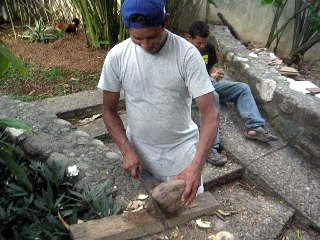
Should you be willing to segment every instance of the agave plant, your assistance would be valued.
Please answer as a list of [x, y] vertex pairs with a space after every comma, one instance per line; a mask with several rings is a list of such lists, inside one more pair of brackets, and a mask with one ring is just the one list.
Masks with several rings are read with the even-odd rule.
[[28, 39], [29, 41], [34, 42], [34, 41], [47, 42], [51, 41], [56, 40], [64, 35], [63, 31], [55, 27], [51, 26], [45, 26], [45, 25], [42, 18], [39, 18], [41, 19], [35, 21], [35, 27], [32, 27], [28, 25], [29, 31], [25, 31], [27, 32], [23, 33], [22, 38]]
[[87, 220], [106, 216], [118, 213], [121, 209], [121, 205], [114, 200], [114, 193], [111, 185], [107, 182], [92, 188], [85, 184], [82, 192], [77, 191], [73, 183], [73, 179], [65, 175], [65, 168], [60, 165], [54, 165], [49, 167], [46, 163], [29, 159], [25, 156], [18, 146], [8, 142], [4, 129], [8, 127], [21, 128], [30, 133], [32, 127], [15, 119], [0, 119], [0, 223], [0, 239], [50, 239], [55, 240], [66, 239], [70, 239], [68, 232], [69, 224], [77, 223], [78, 219]]

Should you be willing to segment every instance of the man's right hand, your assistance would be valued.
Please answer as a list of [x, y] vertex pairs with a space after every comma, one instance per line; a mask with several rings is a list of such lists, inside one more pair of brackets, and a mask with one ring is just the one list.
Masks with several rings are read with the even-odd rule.
[[129, 173], [132, 177], [137, 178], [139, 178], [142, 172], [142, 167], [140, 159], [134, 151], [130, 151], [129, 153], [125, 154], [124, 153], [123, 163], [122, 165], [125, 171]]

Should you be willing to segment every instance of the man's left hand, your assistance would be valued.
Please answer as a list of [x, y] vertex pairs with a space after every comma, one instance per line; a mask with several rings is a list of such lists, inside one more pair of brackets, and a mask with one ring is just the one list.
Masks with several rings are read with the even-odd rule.
[[215, 66], [211, 72], [211, 77], [212, 77], [217, 81], [218, 81], [222, 80], [224, 76], [224, 72], [222, 68], [215, 68]]
[[186, 185], [185, 189], [182, 195], [182, 201], [187, 205], [189, 205], [195, 198], [199, 187], [201, 183], [201, 174], [202, 170], [200, 166], [196, 164], [193, 163], [176, 176], [175, 175], [174, 179], [181, 179], [185, 181]]

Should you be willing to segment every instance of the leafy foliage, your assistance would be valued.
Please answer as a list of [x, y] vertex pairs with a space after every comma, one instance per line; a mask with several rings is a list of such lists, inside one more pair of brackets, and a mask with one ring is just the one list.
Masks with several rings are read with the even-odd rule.
[[124, 40], [128, 35], [128, 33], [124, 27], [122, 21], [120, 11], [121, 5], [123, 1], [113, 0], [108, 1], [102, 0], [72, 0], [73, 5], [75, 6], [80, 13], [83, 20], [89, 42], [90, 45], [94, 48], [109, 47], [115, 45], [119, 41]]
[[276, 41], [274, 51], [276, 52], [280, 40], [289, 23], [294, 22], [294, 31], [292, 41], [292, 47], [290, 53], [290, 59], [289, 64], [294, 62], [299, 63], [302, 59], [303, 55], [313, 46], [320, 41], [320, 0], [304, 1], [306, 0], [294, 0], [294, 13], [285, 23], [280, 26], [279, 21], [284, 9], [288, 2], [288, 0], [261, 0], [262, 5], [270, 5], [274, 7], [275, 11], [274, 19], [272, 24], [267, 43], [266, 42], [266, 47], [270, 47], [273, 42]]
[[[7, 142], [4, 132], [0, 131], [0, 222], [0, 239], [66, 239], [70, 239], [67, 230], [70, 224], [77, 223], [78, 219], [87, 220], [106, 216], [118, 213], [121, 209], [121, 205], [114, 201], [114, 194], [108, 181], [91, 189], [85, 183], [83, 192], [79, 192], [75, 189], [72, 178], [68, 178], [65, 173], [65, 169], [59, 165], [54, 165], [50, 167], [45, 163], [33, 160], [27, 159], [23, 154], [19, 147]], [[0, 121], [2, 125], [10, 126], [10, 120]], [[17, 127], [17, 122], [13, 121], [11, 127]], [[21, 122], [20, 126], [24, 126]]]
[[281, 5], [283, 2], [283, 0], [261, 0], [261, 5], [271, 5], [277, 7], [281, 6]]
[[23, 32], [22, 38], [23, 38], [27, 39], [32, 42], [36, 41], [43, 42], [47, 42], [56, 40], [64, 35], [64, 32], [59, 29], [55, 27], [49, 26], [45, 26], [45, 25], [42, 18], [39, 18], [41, 19], [35, 21], [35, 27], [27, 26], [30, 29], [24, 33]]
[[18, 68], [19, 74], [24, 73], [25, 69], [22, 62], [6, 47], [4, 43], [0, 40], [0, 76], [1, 76], [9, 69], [10, 65], [13, 65], [17, 70]]

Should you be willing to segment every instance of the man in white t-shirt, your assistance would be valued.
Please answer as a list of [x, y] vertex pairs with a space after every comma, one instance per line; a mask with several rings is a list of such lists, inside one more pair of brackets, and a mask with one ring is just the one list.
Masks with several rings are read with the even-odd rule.
[[[118, 44], [110, 50], [105, 60], [98, 87], [103, 90], [103, 116], [106, 127], [123, 154], [123, 168], [132, 176], [138, 179], [143, 168], [160, 180], [166, 181], [172, 178], [184, 179], [186, 186], [181, 199], [187, 204], [191, 203], [197, 193], [203, 191], [201, 176], [202, 169], [212, 142], [216, 135], [217, 127], [217, 113], [214, 102], [213, 87], [208, 76], [204, 62], [198, 50], [189, 42], [165, 29], [164, 25], [167, 16], [163, 0], [151, 0], [147, 1], [139, 0], [126, 0], [122, 7], [122, 16], [124, 24], [129, 30], [130, 38]], [[128, 118], [128, 126], [126, 132], [117, 112], [121, 88], [124, 88], [126, 107]], [[200, 137], [197, 125], [191, 120], [191, 106], [192, 98], [194, 98], [203, 117], [201, 126]]]

